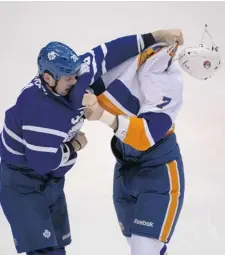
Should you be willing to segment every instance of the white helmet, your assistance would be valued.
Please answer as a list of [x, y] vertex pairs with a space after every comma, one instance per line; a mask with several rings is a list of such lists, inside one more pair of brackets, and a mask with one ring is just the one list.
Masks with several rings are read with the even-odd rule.
[[[183, 70], [196, 79], [205, 80], [213, 76], [215, 72], [219, 69], [221, 62], [221, 58], [218, 49], [218, 47], [212, 42], [212, 38], [206, 28], [205, 29], [204, 33], [202, 37], [202, 41], [199, 47], [190, 47], [186, 48], [180, 53], [178, 58], [179, 62], [180, 65]], [[211, 41], [206, 43], [204, 38], [203, 42], [203, 37], [207, 32], [208, 38]]]

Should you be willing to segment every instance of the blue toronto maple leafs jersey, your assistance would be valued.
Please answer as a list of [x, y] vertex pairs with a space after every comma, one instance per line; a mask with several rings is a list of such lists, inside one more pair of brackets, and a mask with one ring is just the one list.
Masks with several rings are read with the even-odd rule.
[[127, 59], [134, 56], [154, 42], [149, 40], [147, 44], [142, 36], [133, 35], [120, 38], [110, 42], [101, 45], [95, 48], [81, 56], [82, 64], [77, 82], [67, 97], [63, 97], [56, 94], [49, 90], [44, 81], [38, 75], [24, 88], [19, 96], [15, 105], [6, 111], [4, 127], [1, 134], [0, 145], [0, 154], [2, 159], [8, 163], [19, 167], [32, 169], [39, 174], [43, 175], [49, 173], [59, 177], [64, 175], [75, 163], [77, 156], [76, 152], [67, 153], [71, 151], [66, 143], [71, 140], [82, 126], [83, 122], [82, 99], [87, 88], [96, 80], [109, 70], [121, 63]]

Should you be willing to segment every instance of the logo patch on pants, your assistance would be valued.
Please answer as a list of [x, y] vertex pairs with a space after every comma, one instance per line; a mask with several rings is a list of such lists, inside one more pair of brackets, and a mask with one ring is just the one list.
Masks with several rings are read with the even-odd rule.
[[62, 237], [62, 240], [64, 240], [70, 237], [71, 235], [71, 233], [69, 233], [65, 235]]
[[43, 236], [48, 239], [51, 237], [51, 232], [46, 229], [43, 233]]
[[154, 223], [153, 222], [149, 222], [142, 220], [135, 219], [134, 222], [136, 224], [144, 226], [151, 227], [153, 228], [154, 227]]

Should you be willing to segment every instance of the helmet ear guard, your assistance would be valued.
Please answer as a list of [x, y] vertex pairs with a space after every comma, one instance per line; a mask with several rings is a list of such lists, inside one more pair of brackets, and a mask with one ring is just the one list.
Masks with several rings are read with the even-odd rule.
[[202, 80], [206, 80], [214, 75], [216, 71], [218, 71], [219, 68], [221, 64], [221, 57], [217, 46], [213, 43], [211, 34], [209, 33], [207, 29], [207, 25], [205, 26], [205, 30], [203, 33], [201, 42], [199, 46], [200, 47], [190, 47], [183, 49], [180, 53], [178, 57], [179, 64], [181, 68], [191, 76], [197, 79]]

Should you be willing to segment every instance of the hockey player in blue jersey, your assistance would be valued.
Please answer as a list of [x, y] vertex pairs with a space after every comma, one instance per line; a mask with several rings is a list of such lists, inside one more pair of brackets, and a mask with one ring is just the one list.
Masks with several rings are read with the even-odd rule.
[[[182, 105], [183, 83], [181, 72], [173, 58], [178, 47], [177, 43], [169, 47], [161, 44], [154, 45], [137, 56], [126, 61], [104, 75], [91, 86], [97, 97], [91, 94], [87, 95], [85, 114], [88, 120], [99, 120], [113, 129], [114, 133], [111, 143], [112, 150], [117, 162], [115, 167], [113, 191], [113, 200], [119, 223], [123, 234], [127, 239], [130, 245], [132, 255], [165, 255], [167, 251], [167, 246], [172, 236], [179, 217], [183, 202], [185, 186], [183, 164], [174, 129], [176, 118]], [[213, 46], [208, 47], [201, 45], [200, 47], [184, 49], [179, 56], [180, 66], [193, 77], [204, 80], [210, 77], [220, 68], [220, 57], [217, 47]]]
[[84, 94], [88, 86], [109, 70], [131, 57], [136, 55], [158, 40], [170, 40], [175, 35], [174, 31], [160, 31], [150, 34], [126, 36], [101, 45], [84, 54], [79, 56], [67, 45], [57, 42], [51, 42], [41, 49], [38, 58], [38, 74], [22, 91], [17, 100], [15, 105], [6, 111], [4, 127], [1, 134], [0, 147], [1, 164], [0, 171], [0, 200], [2, 208], [11, 228], [18, 254], [24, 252], [30, 255], [65, 255], [65, 246], [71, 243], [69, 222], [66, 201], [64, 193], [64, 175], [74, 166], [77, 156], [77, 152], [85, 147], [87, 140], [85, 136], [80, 130], [84, 120], [82, 108], [82, 104], [86, 104]]

